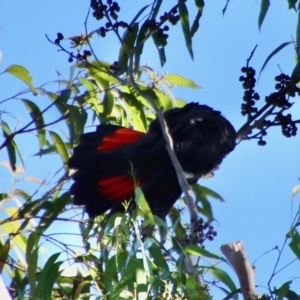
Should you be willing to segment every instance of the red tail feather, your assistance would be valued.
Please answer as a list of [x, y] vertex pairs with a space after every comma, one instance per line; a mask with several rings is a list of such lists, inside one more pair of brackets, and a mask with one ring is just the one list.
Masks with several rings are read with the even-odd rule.
[[132, 130], [133, 129], [123, 128], [119, 128], [113, 133], [103, 138], [101, 145], [99, 145], [97, 149], [105, 152], [106, 151], [111, 151], [121, 147], [128, 144], [133, 144], [143, 136], [145, 135], [145, 133]]
[[142, 185], [138, 182], [134, 182], [134, 178], [124, 175], [120, 175], [115, 177], [100, 179], [98, 182], [99, 187], [99, 191], [101, 194], [106, 196], [106, 197], [112, 201], [117, 202], [123, 201], [125, 199], [129, 199], [132, 195], [136, 186]]

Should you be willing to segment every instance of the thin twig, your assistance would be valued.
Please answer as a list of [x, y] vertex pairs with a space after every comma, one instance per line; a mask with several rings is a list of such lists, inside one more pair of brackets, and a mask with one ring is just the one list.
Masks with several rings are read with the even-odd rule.
[[[1, 144], [0, 149], [0, 150], [7, 146], [13, 139], [16, 135], [21, 134], [25, 132], [29, 132], [25, 130], [33, 124], [39, 118], [47, 111], [53, 106], [54, 106], [59, 98], [59, 96], [57, 99], [50, 104], [44, 109], [34, 118], [27, 124], [20, 129], [14, 132], [7, 136], [3, 143]], [[30, 131], [32, 131], [31, 129]]]

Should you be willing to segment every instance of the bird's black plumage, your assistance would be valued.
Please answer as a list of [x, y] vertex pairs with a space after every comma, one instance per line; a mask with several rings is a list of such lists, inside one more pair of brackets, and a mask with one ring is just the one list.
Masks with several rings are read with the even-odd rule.
[[[151, 122], [147, 135], [139, 132], [118, 126], [106, 124], [98, 126], [96, 132], [89, 133], [82, 135], [79, 145], [74, 149], [74, 153], [69, 162], [69, 167], [78, 170], [73, 176], [74, 182], [70, 191], [73, 196], [74, 205], [85, 205], [86, 212], [92, 217], [99, 215], [110, 209], [118, 210], [123, 208], [122, 202], [133, 197], [135, 186], [141, 186], [146, 199], [153, 213], [163, 219], [181, 194], [180, 188], [175, 170], [164, 145], [166, 145], [158, 119]], [[216, 168], [222, 161], [224, 157], [234, 149], [236, 133], [231, 123], [218, 112], [207, 106], [191, 103], [181, 108], [174, 108], [165, 112], [164, 116], [172, 138], [175, 152], [184, 172], [188, 174], [188, 183], [194, 183], [202, 176]]]

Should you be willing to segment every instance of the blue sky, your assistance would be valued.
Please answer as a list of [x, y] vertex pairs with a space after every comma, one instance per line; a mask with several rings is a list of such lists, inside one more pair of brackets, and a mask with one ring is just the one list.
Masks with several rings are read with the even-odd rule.
[[[260, 6], [259, 2], [249, 0], [232, 2], [223, 18], [222, 11], [225, 1], [207, 1], [199, 30], [194, 38], [194, 62], [189, 58], [180, 29], [171, 28], [167, 51], [167, 64], [161, 69], [156, 51], [151, 41], [147, 46], [141, 60], [158, 72], [176, 73], [188, 77], [201, 86], [200, 90], [177, 88], [172, 91], [176, 97], [209, 105], [221, 111], [234, 125], [237, 130], [245, 121], [240, 112], [243, 90], [239, 81], [240, 71], [254, 46], [259, 44], [251, 63], [258, 71], [268, 55], [280, 44], [295, 38], [297, 15], [294, 11], [287, 9], [287, 2], [272, 3], [260, 34], [257, 23]], [[219, 203], [212, 200], [215, 216], [219, 223], [217, 226], [218, 236], [215, 241], [206, 245], [210, 251], [218, 253], [221, 245], [239, 240], [243, 241], [251, 263], [265, 252], [282, 244], [299, 204], [299, 195], [294, 199], [292, 207], [291, 188], [298, 183], [300, 167], [299, 151], [300, 141], [299, 137], [288, 139], [282, 136], [279, 128], [273, 128], [266, 137], [267, 147], [258, 147], [255, 141], [241, 143], [225, 160], [213, 179], [203, 180], [202, 184], [213, 189], [225, 198], [226, 203]], [[0, 66], [0, 73], [12, 64], [21, 64], [29, 70], [36, 86], [58, 79], [57, 70], [63, 77], [68, 78], [70, 65], [67, 61], [68, 57], [47, 41], [44, 34], [54, 39], [57, 32], [62, 32], [66, 38], [84, 32], [84, 22], [88, 8], [87, 1], [70, 2], [66, 1], [15, 1], [0, 1], [1, 20], [0, 25], [0, 50], [3, 56]], [[288, 46], [271, 60], [263, 73], [257, 86], [257, 90], [263, 98], [274, 90], [275, 81], [270, 80], [280, 73], [279, 67], [287, 74], [291, 73], [295, 64], [295, 60], [293, 46]], [[54, 174], [57, 157], [50, 157], [40, 161], [32, 157], [38, 146], [34, 135], [31, 139], [19, 137], [17, 141], [26, 163], [26, 175], [41, 178], [51, 178]], [[115, 38], [109, 36], [104, 40], [95, 38], [93, 42], [94, 50], [102, 60], [111, 62], [117, 59], [119, 44]], [[256, 284], [266, 286], [277, 258], [277, 251], [271, 251], [256, 262]], [[1, 94], [0, 101], [26, 87], [8, 74], [3, 74], [0, 78]], [[19, 101], [2, 103], [0, 109], [10, 112], [22, 122], [29, 121], [28, 112]], [[295, 262], [276, 276], [271, 284], [277, 286], [299, 275], [299, 262]], [[5, 167], [0, 167], [0, 191], [4, 193], [13, 181]], [[124, 5], [127, 1], [121, 0], [122, 14], [128, 20], [137, 12], [132, 7]], [[279, 265], [283, 266], [295, 257], [287, 247]], [[40, 96], [35, 98], [28, 93], [27, 99], [34, 101], [42, 107], [48, 103], [48, 99]], [[22, 180], [17, 184], [32, 190], [36, 188], [35, 183], [26, 183]], [[96, 29], [98, 25], [91, 17], [87, 25], [89, 30]], [[53, 110], [46, 115], [49, 121], [57, 112]], [[8, 160], [3, 150], [0, 154], [0, 161]], [[60, 89], [58, 83], [53, 83], [49, 86], [54, 90]], [[4, 120], [12, 124], [17, 124], [14, 120], [5, 116]], [[293, 109], [295, 116], [300, 106], [298, 102]], [[227, 268], [233, 279], [237, 282], [235, 274]], [[149, 5], [149, 1], [138, 1], [139, 5], [144, 3]], [[300, 293], [298, 280], [295, 289]], [[191, 9], [195, 2], [189, 0]], [[59, 130], [59, 125], [53, 130]], [[266, 292], [262, 287], [261, 293]]]

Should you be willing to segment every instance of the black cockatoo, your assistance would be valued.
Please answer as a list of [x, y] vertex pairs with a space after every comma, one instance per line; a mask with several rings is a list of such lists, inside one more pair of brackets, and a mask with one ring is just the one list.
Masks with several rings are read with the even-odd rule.
[[[166, 143], [162, 133], [159, 122], [156, 118], [150, 125], [148, 133], [143, 133], [131, 129], [109, 124], [98, 125], [96, 132], [86, 133], [81, 136], [79, 145], [75, 147], [73, 155], [69, 161], [69, 167], [77, 170], [72, 177], [74, 182], [70, 190], [75, 205], [84, 205], [89, 217], [94, 217], [103, 213], [110, 209], [118, 211], [123, 209], [122, 201], [133, 199], [135, 186], [140, 186], [153, 214], [161, 218], [165, 218], [171, 208], [182, 193], [175, 170], [165, 147]], [[226, 155], [234, 149], [236, 133], [231, 123], [218, 112], [207, 106], [194, 103], [190, 103], [181, 108], [173, 108], [165, 112], [164, 116], [173, 140], [174, 150], [183, 170], [187, 175], [188, 184], [194, 183], [202, 176], [207, 174], [218, 166]]]

